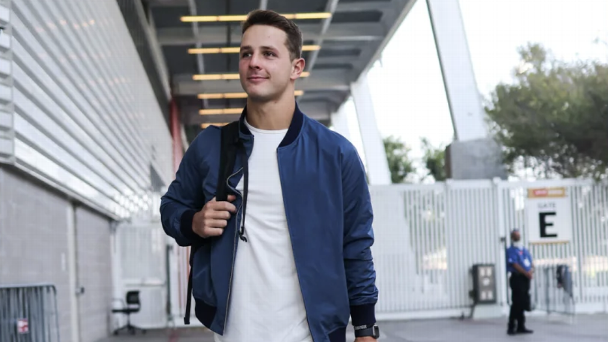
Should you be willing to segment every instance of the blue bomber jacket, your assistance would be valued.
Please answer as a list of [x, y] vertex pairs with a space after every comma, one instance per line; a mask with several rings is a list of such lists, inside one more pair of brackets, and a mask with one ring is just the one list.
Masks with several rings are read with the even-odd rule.
[[[345, 332], [350, 316], [354, 326], [375, 324], [375, 305], [379, 293], [374, 281], [376, 276], [370, 248], [374, 241], [372, 225], [373, 216], [371, 201], [364, 168], [355, 148], [348, 140], [303, 114], [297, 105], [286, 136], [277, 149], [277, 155], [286, 216], [292, 244], [296, 268], [312, 336], [315, 342], [345, 342]], [[192, 231], [192, 220], [195, 213], [214, 197], [217, 184], [220, 152], [220, 129], [212, 126], [198, 135], [186, 152], [173, 181], [161, 201], [160, 211], [164, 230], [181, 246], [189, 246], [195, 243], [202, 245], [193, 256], [192, 274], [196, 316], [209, 329], [222, 335], [227, 323], [232, 275], [238, 243], [243, 243], [238, 237], [242, 214], [243, 195], [235, 190], [243, 174], [243, 159], [237, 158], [233, 171], [226, 181], [237, 197], [233, 203], [239, 209], [229, 220], [223, 235], [217, 238], [203, 239]], [[239, 121], [239, 138], [245, 147], [246, 155], [250, 156], [254, 142], [252, 134], [244, 124], [246, 107]]]

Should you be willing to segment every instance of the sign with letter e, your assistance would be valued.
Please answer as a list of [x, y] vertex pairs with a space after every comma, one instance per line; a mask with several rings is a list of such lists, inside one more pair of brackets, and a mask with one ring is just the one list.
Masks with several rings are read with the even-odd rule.
[[570, 200], [565, 187], [557, 187], [553, 188], [529, 188], [525, 205], [527, 216], [527, 230], [528, 240], [530, 244], [547, 243], [566, 243], [571, 241], [572, 237], [572, 217]]

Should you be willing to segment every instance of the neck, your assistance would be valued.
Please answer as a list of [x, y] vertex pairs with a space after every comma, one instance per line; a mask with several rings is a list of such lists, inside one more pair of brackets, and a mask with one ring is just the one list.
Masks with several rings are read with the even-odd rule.
[[246, 119], [250, 125], [256, 128], [266, 130], [275, 130], [288, 129], [291, 123], [295, 109], [295, 99], [291, 96], [282, 96], [277, 100], [273, 100], [265, 102], [257, 102], [250, 99], [247, 100], [247, 108]]

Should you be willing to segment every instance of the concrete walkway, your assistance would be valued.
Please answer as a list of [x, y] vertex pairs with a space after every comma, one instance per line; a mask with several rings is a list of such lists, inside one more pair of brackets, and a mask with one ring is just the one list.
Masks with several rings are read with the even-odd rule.
[[[536, 332], [531, 335], [506, 336], [506, 319], [499, 319], [478, 321], [451, 319], [397, 322], [381, 322], [382, 337], [379, 341], [388, 342], [490, 342], [517, 341], [546, 342], [608, 342], [608, 315], [582, 315], [576, 317], [572, 320], [564, 316], [533, 317], [528, 319], [528, 326]], [[136, 336], [123, 335], [103, 340], [98, 342], [213, 342], [213, 335], [202, 328], [182, 328], [175, 330], [148, 331], [144, 336], [140, 333]], [[349, 331], [347, 341], [352, 341], [352, 331]]]

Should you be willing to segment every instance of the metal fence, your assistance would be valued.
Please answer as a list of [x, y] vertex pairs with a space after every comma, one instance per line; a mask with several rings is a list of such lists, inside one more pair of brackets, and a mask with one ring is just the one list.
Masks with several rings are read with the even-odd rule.
[[[559, 265], [568, 265], [572, 280], [572, 295], [578, 311], [585, 312], [605, 311], [608, 304], [608, 185], [582, 180], [561, 180], [529, 183], [523, 182], [501, 182], [497, 185], [500, 198], [499, 214], [501, 229], [505, 234], [512, 228], [517, 227], [521, 229], [524, 242], [532, 254], [537, 271], [536, 276], [542, 277], [541, 269], [554, 269]], [[529, 244], [530, 233], [526, 216], [525, 200], [526, 196], [526, 189], [531, 187], [564, 187], [567, 192], [572, 214], [571, 222], [573, 235], [570, 242], [559, 244]], [[555, 311], [553, 307], [546, 307], [544, 298], [548, 295], [539, 292], [538, 310]], [[543, 291], [542, 287], [536, 290]]]
[[60, 338], [59, 333], [57, 304], [56, 297], [56, 290], [54, 285], [46, 284], [39, 285], [11, 286], [0, 286], [0, 341], [5, 342], [59, 342]]
[[[516, 227], [522, 230], [523, 239], [533, 255], [538, 279], [533, 282], [537, 310], [568, 313], [605, 311], [608, 304], [608, 186], [581, 180], [568, 180], [533, 182], [487, 181], [452, 181], [427, 185], [370, 186], [374, 215], [374, 226], [376, 241], [373, 250], [380, 296], [377, 308], [379, 316], [391, 318], [423, 317], [467, 314], [472, 302], [469, 293], [473, 286], [468, 272], [474, 264], [496, 264], [498, 305], [505, 306], [509, 304], [507, 278], [505, 267], [505, 239], [511, 229]], [[566, 187], [572, 211], [572, 238], [568, 243], [533, 245], [528, 244], [529, 233], [526, 220], [526, 189], [540, 187]], [[570, 297], [565, 298], [563, 289], [558, 288], [555, 273], [558, 265], [568, 265], [572, 282]]]
[[571, 269], [566, 265], [557, 265], [553, 266], [541, 266], [536, 268], [531, 286], [531, 291], [532, 301], [535, 309], [545, 311], [548, 313], [558, 313], [570, 315], [574, 315], [576, 311], [576, 304], [574, 298], [574, 294]]

